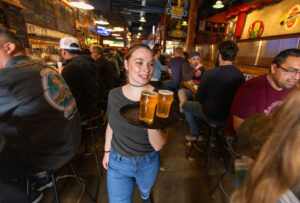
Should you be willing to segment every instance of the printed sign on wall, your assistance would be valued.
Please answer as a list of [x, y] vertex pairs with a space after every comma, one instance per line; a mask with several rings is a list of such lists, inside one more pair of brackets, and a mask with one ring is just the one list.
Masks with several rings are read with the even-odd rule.
[[249, 28], [248, 33], [248, 37], [249, 39], [253, 39], [261, 37], [264, 27], [263, 24], [263, 22], [258, 20], [254, 22], [253, 22]]
[[287, 13], [279, 19], [280, 26], [281, 24], [285, 29], [290, 30], [294, 28], [298, 25], [300, 24], [300, 5], [296, 5], [291, 9], [290, 9], [288, 13]]

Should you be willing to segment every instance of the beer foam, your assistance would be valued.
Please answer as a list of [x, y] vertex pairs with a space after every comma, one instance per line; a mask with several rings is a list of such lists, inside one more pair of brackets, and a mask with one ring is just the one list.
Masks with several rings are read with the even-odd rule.
[[159, 90], [159, 92], [158, 90], [159, 94], [166, 95], [171, 95], [175, 94], [171, 91], [167, 90]]
[[142, 91], [142, 95], [149, 96], [153, 97], [154, 95], [154, 97], [158, 95], [158, 93], [153, 91], [148, 90], [150, 91], [147, 90], [146, 91]]

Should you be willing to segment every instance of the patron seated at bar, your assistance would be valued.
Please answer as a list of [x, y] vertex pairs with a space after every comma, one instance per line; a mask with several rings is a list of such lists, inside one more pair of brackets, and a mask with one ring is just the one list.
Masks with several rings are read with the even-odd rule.
[[185, 58], [184, 60], [183, 52], [183, 48], [179, 47], [176, 47], [174, 53], [174, 57], [169, 60], [168, 65], [169, 72], [171, 75], [171, 80], [169, 80], [165, 82], [164, 83], [165, 88], [172, 91], [176, 91], [179, 87], [181, 81], [182, 69], [182, 65], [188, 62]]
[[75, 98], [81, 118], [82, 120], [88, 118], [92, 111], [96, 110], [96, 102], [98, 98], [98, 89], [95, 66], [94, 65], [94, 60], [90, 57], [85, 55], [81, 55], [81, 47], [79, 42], [76, 38], [70, 37], [65, 37], [60, 40], [60, 47], [61, 53], [63, 57], [67, 61], [62, 72], [62, 75], [70, 89]]
[[196, 95], [196, 101], [186, 101], [183, 105], [183, 111], [188, 122], [191, 130], [191, 135], [187, 135], [186, 138], [189, 141], [197, 139], [199, 141], [203, 139], [202, 137], [198, 138], [200, 136], [200, 128], [196, 120], [196, 117], [202, 120], [207, 120], [213, 122], [225, 122], [227, 119], [229, 114], [230, 108], [234, 95], [236, 91], [244, 81], [244, 77], [242, 72], [234, 66], [232, 64], [238, 51], [238, 47], [234, 42], [230, 41], [226, 41], [221, 43], [218, 47], [219, 52], [218, 59], [217, 57], [219, 66], [205, 72], [198, 87]]
[[159, 58], [161, 54], [161, 50], [158, 48], [154, 48], [153, 51], [153, 53], [155, 61], [154, 60], [155, 64], [154, 71], [151, 79], [150, 84], [154, 86], [154, 87], [158, 87], [162, 85], [161, 80], [160, 82], [161, 76], [161, 71], [168, 71], [168, 69], [162, 65], [159, 59]]
[[[6, 142], [3, 150], [0, 155], [0, 180], [6, 181], [6, 184], [11, 184], [11, 178], [22, 178], [34, 175], [39, 172], [52, 169], [64, 163], [75, 155], [78, 149], [81, 138], [81, 131], [80, 120], [74, 97], [63, 79], [55, 69], [47, 66], [39, 60], [34, 60], [25, 55], [25, 50], [22, 42], [11, 32], [5, 29], [0, 28], [0, 129], [0, 133], [4, 138]], [[5, 191], [0, 190], [0, 196], [5, 195]], [[31, 202], [37, 199], [30, 199]], [[32, 194], [36, 194], [35, 189]]]
[[[105, 58], [103, 54], [103, 50], [101, 46], [99, 45], [92, 45], [90, 48], [91, 56], [95, 61], [96, 72], [97, 72], [98, 77], [101, 77], [103, 82], [104, 82], [107, 93], [112, 89], [114, 88], [114, 69], [111, 63]], [[98, 82], [98, 86], [102, 84], [101, 83], [99, 84]]]
[[234, 136], [236, 131], [246, 118], [251, 115], [257, 113], [263, 113], [267, 115], [272, 115], [276, 109], [281, 103], [284, 97], [286, 97], [295, 87], [299, 80], [300, 76], [300, 49], [288, 49], [279, 53], [273, 60], [270, 67], [270, 73], [268, 74], [253, 78], [244, 83], [238, 90], [234, 98], [231, 109], [229, 118], [228, 118], [226, 131], [228, 140], [232, 140]]
[[178, 92], [179, 101], [180, 101], [179, 105], [180, 109], [180, 112], [182, 112], [182, 106], [185, 101], [189, 100], [194, 97], [194, 93], [190, 90], [184, 87], [183, 85], [183, 81], [188, 82], [193, 80], [200, 81], [200, 80], [203, 75], [205, 71], [205, 70], [203, 66], [200, 62], [201, 62], [200, 53], [198, 52], [192, 52], [191, 56], [188, 63], [183, 64], [182, 69], [182, 78], [180, 88]]

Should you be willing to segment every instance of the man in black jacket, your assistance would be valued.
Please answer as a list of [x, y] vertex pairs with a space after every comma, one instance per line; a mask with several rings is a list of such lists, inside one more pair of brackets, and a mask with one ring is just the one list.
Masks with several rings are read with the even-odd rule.
[[60, 40], [60, 48], [62, 56], [66, 59], [66, 63], [62, 71], [62, 75], [70, 89], [75, 98], [79, 111], [82, 120], [88, 118], [92, 111], [96, 109], [96, 102], [98, 98], [98, 89], [96, 73], [96, 69], [94, 65], [94, 60], [90, 57], [85, 55], [81, 55], [81, 47], [79, 42], [76, 38], [70, 37], [65, 37]]
[[183, 105], [182, 109], [188, 122], [191, 129], [191, 135], [187, 135], [186, 138], [188, 140], [195, 140], [197, 136], [199, 141], [202, 137], [198, 137], [200, 135], [200, 128], [196, 121], [196, 117], [205, 120], [212, 122], [225, 122], [229, 114], [232, 101], [236, 91], [244, 81], [244, 77], [242, 72], [234, 66], [232, 64], [238, 51], [238, 47], [234, 42], [230, 41], [225, 41], [220, 44], [218, 48], [219, 50], [219, 54], [218, 58], [219, 62], [219, 66], [205, 72], [198, 87], [196, 95], [196, 101], [186, 101]]
[[11, 184], [10, 179], [31, 176], [39, 172], [52, 169], [64, 163], [73, 157], [79, 148], [81, 137], [81, 129], [80, 120], [75, 100], [69, 88], [63, 79], [56, 70], [47, 66], [40, 61], [34, 60], [25, 55], [25, 50], [21, 41], [11, 32], [5, 29], [0, 29], [0, 133], [6, 141], [4, 149], [0, 154], [0, 183], [4, 180]]
[[99, 45], [92, 45], [90, 48], [91, 55], [94, 60], [95, 60], [95, 64], [97, 73], [97, 75], [103, 79], [105, 85], [106, 91], [110, 91], [113, 87], [114, 89], [114, 69], [110, 62], [105, 58], [103, 54], [103, 50], [101, 46]]

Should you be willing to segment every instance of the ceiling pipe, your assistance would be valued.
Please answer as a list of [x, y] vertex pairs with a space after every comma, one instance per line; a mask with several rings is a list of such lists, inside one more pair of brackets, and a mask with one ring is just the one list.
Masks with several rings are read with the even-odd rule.
[[135, 13], [141, 13], [141, 12], [145, 13], [160, 14], [164, 14], [164, 9], [155, 7], [143, 7], [145, 8], [137, 9], [124, 9], [122, 10], [127, 11]]

